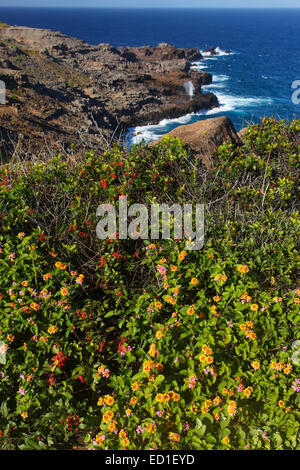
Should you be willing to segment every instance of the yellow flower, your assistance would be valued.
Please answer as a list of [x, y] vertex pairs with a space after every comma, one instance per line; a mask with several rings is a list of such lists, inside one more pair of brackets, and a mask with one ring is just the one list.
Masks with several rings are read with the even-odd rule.
[[55, 267], [62, 270], [65, 270], [67, 266], [59, 261], [55, 263]]
[[187, 311], [187, 313], [190, 317], [191, 316], [195, 314], [195, 306], [193, 305], [189, 307]]
[[285, 405], [284, 401], [280, 400], [278, 403], [278, 406], [281, 408], [283, 408]]
[[249, 271], [249, 269], [247, 265], [239, 265], [238, 268], [237, 268], [240, 273], [248, 273]]
[[21, 412], [21, 417], [22, 415], [23, 419], [25, 419], [29, 416], [28, 415], [27, 411], [23, 411], [25, 412]]
[[132, 387], [131, 387], [133, 391], [135, 391], [139, 390], [141, 386], [141, 382], [139, 381], [137, 381], [133, 383]]
[[250, 308], [251, 308], [252, 311], [257, 311], [259, 307], [257, 304], [252, 304]]
[[82, 284], [83, 280], [85, 276], [82, 274], [80, 275], [76, 278], [76, 283], [81, 284]]
[[113, 411], [109, 410], [111, 411], [106, 412], [103, 416], [103, 421], [106, 423], [110, 422], [113, 419], [114, 415]]
[[138, 402], [138, 398], [134, 396], [130, 399], [130, 402], [129, 402], [131, 406], [136, 404]]
[[39, 305], [34, 302], [33, 301], [30, 305], [30, 308], [35, 311], [39, 310]]
[[148, 360], [143, 363], [143, 372], [146, 373], [150, 373], [154, 366], [154, 362], [150, 360], [149, 362]]
[[251, 365], [252, 366], [254, 370], [256, 370], [260, 369], [260, 362], [256, 360], [252, 362]]
[[63, 296], [67, 296], [69, 293], [68, 289], [64, 287], [60, 289], [60, 291]]
[[101, 445], [104, 441], [105, 439], [105, 435], [103, 435], [100, 433], [98, 433], [95, 438], [95, 440], [97, 444], [97, 445]]
[[114, 420], [113, 420], [109, 422], [108, 429], [111, 432], [115, 432], [113, 433], [117, 432], [117, 428], [116, 426], [117, 422]]
[[169, 435], [169, 440], [176, 442], [179, 442], [180, 440], [180, 435], [177, 433], [170, 432]]
[[41, 336], [40, 338], [40, 342], [41, 341], [44, 343], [48, 342], [48, 336]]
[[198, 407], [194, 404], [192, 404], [190, 408], [193, 413], [197, 413], [198, 411]]
[[146, 425], [146, 429], [149, 433], [154, 434], [156, 431], [156, 425], [153, 423], [148, 424]]
[[226, 282], [228, 278], [227, 277], [224, 273], [224, 275], [220, 274], [217, 274], [214, 278], [214, 279], [216, 282], [220, 282], [221, 281]]
[[222, 399], [218, 396], [217, 395], [213, 401], [213, 402], [217, 407], [222, 401]]
[[110, 395], [105, 395], [104, 400], [105, 404], [109, 406], [112, 406], [114, 403], [114, 398]]
[[48, 331], [49, 334], [54, 334], [58, 331], [58, 327], [56, 326], [50, 326], [47, 331]]
[[283, 374], [289, 375], [292, 370], [292, 365], [290, 364], [286, 366], [283, 371], [285, 373]]
[[202, 354], [199, 359], [201, 363], [206, 363], [206, 357], [208, 357], [204, 354]]
[[248, 387], [244, 389], [243, 392], [246, 397], [249, 398], [253, 391], [253, 388], [252, 387]]
[[229, 445], [230, 444], [230, 440], [228, 436], [226, 436], [222, 439], [222, 443], [225, 443], [223, 444]]
[[171, 265], [170, 268], [172, 272], [176, 272], [178, 270], [177, 266]]
[[127, 438], [128, 437], [124, 438], [121, 442], [123, 446], [124, 447], [128, 447], [130, 443], [129, 439]]
[[213, 299], [215, 302], [219, 302], [221, 299], [221, 297], [217, 295], [213, 297]]
[[157, 339], [161, 339], [164, 335], [162, 331], [160, 330], [159, 329], [156, 333], [156, 337]]
[[180, 399], [180, 394], [172, 391], [170, 391], [169, 394], [171, 400], [175, 402], [178, 402]]
[[161, 393], [160, 393], [156, 395], [156, 399], [159, 403], [163, 403], [164, 401], [164, 395]]
[[193, 285], [197, 285], [199, 282], [197, 278], [192, 278], [191, 281], [192, 286]]

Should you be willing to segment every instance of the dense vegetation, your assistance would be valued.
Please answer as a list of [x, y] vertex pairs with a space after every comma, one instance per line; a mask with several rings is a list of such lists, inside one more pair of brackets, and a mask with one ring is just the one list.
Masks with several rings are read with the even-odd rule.
[[[0, 445], [2, 449], [50, 449], [85, 448], [120, 449], [294, 449], [298, 447], [299, 410], [299, 286], [297, 282], [299, 215], [297, 208], [297, 172], [299, 168], [300, 121], [288, 123], [271, 118], [249, 128], [241, 147], [224, 144], [216, 151], [214, 168], [208, 173], [178, 139], [166, 138], [156, 147], [138, 146], [129, 151], [117, 145], [101, 155], [91, 152], [78, 162], [67, 162], [59, 157], [47, 162], [3, 166], [0, 170], [0, 335], [2, 364], [0, 368]], [[96, 208], [100, 203], [118, 201], [119, 195], [127, 195], [129, 204], [158, 202], [171, 203], [199, 202], [205, 204], [205, 244], [201, 251], [185, 251], [185, 240], [100, 240], [96, 238]]]

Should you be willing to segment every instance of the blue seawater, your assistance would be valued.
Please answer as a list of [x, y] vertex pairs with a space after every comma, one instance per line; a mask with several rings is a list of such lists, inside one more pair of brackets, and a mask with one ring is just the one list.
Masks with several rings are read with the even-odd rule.
[[[300, 116], [300, 105], [292, 103], [292, 83], [300, 78], [299, 64], [300, 60], [300, 9], [149, 9], [100, 9], [0, 8], [0, 20], [13, 24], [52, 29], [84, 40], [91, 44], [106, 42], [117, 47], [123, 45], [135, 46], [146, 45], [155, 45], [161, 42], [168, 42], [180, 47], [197, 47], [202, 50], [211, 45], [219, 47], [220, 55], [213, 58], [206, 58], [193, 66], [213, 74], [213, 84], [204, 88], [204, 91], [211, 91], [218, 96], [220, 107], [206, 112], [184, 116], [178, 119], [161, 121], [158, 125], [139, 127], [132, 131], [140, 133], [130, 140], [136, 142], [143, 138], [151, 140], [179, 125], [219, 115], [228, 115], [232, 120], [238, 130], [251, 122], [258, 122], [261, 117], [273, 115], [278, 118], [292, 119]], [[222, 52], [231, 49], [234, 53], [228, 56]]]

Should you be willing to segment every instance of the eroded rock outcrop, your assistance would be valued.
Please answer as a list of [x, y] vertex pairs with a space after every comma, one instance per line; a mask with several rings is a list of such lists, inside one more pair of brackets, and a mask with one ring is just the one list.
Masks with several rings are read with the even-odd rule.
[[[238, 145], [242, 144], [232, 122], [228, 117], [223, 116], [221, 117], [208, 119], [191, 124], [180, 126], [174, 129], [167, 134], [168, 135], [179, 138], [188, 145], [198, 158], [201, 158], [205, 166], [209, 169], [213, 163], [213, 151], [224, 142]], [[151, 145], [155, 145], [162, 140], [160, 139], [148, 144]]]

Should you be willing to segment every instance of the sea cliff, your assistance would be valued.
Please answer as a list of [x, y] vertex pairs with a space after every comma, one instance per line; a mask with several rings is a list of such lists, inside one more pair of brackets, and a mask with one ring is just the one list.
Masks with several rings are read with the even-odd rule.
[[90, 45], [81, 40], [48, 30], [6, 25], [0, 23], [0, 78], [6, 85], [6, 104], [0, 106], [0, 126], [2, 137], [2, 154], [9, 155], [22, 148], [25, 153], [35, 153], [41, 149], [55, 152], [59, 149], [69, 152], [90, 146], [97, 148], [106, 144], [114, 134], [119, 136], [129, 127], [151, 123], [155, 124], [164, 118], [172, 118], [203, 109], [208, 109], [218, 106], [218, 100], [213, 93], [202, 93], [201, 86], [212, 82], [211, 74], [192, 70], [191, 63], [202, 58], [198, 48], [180, 49], [162, 42], [156, 46], [132, 47], [121, 47], [117, 49], [109, 44]]

